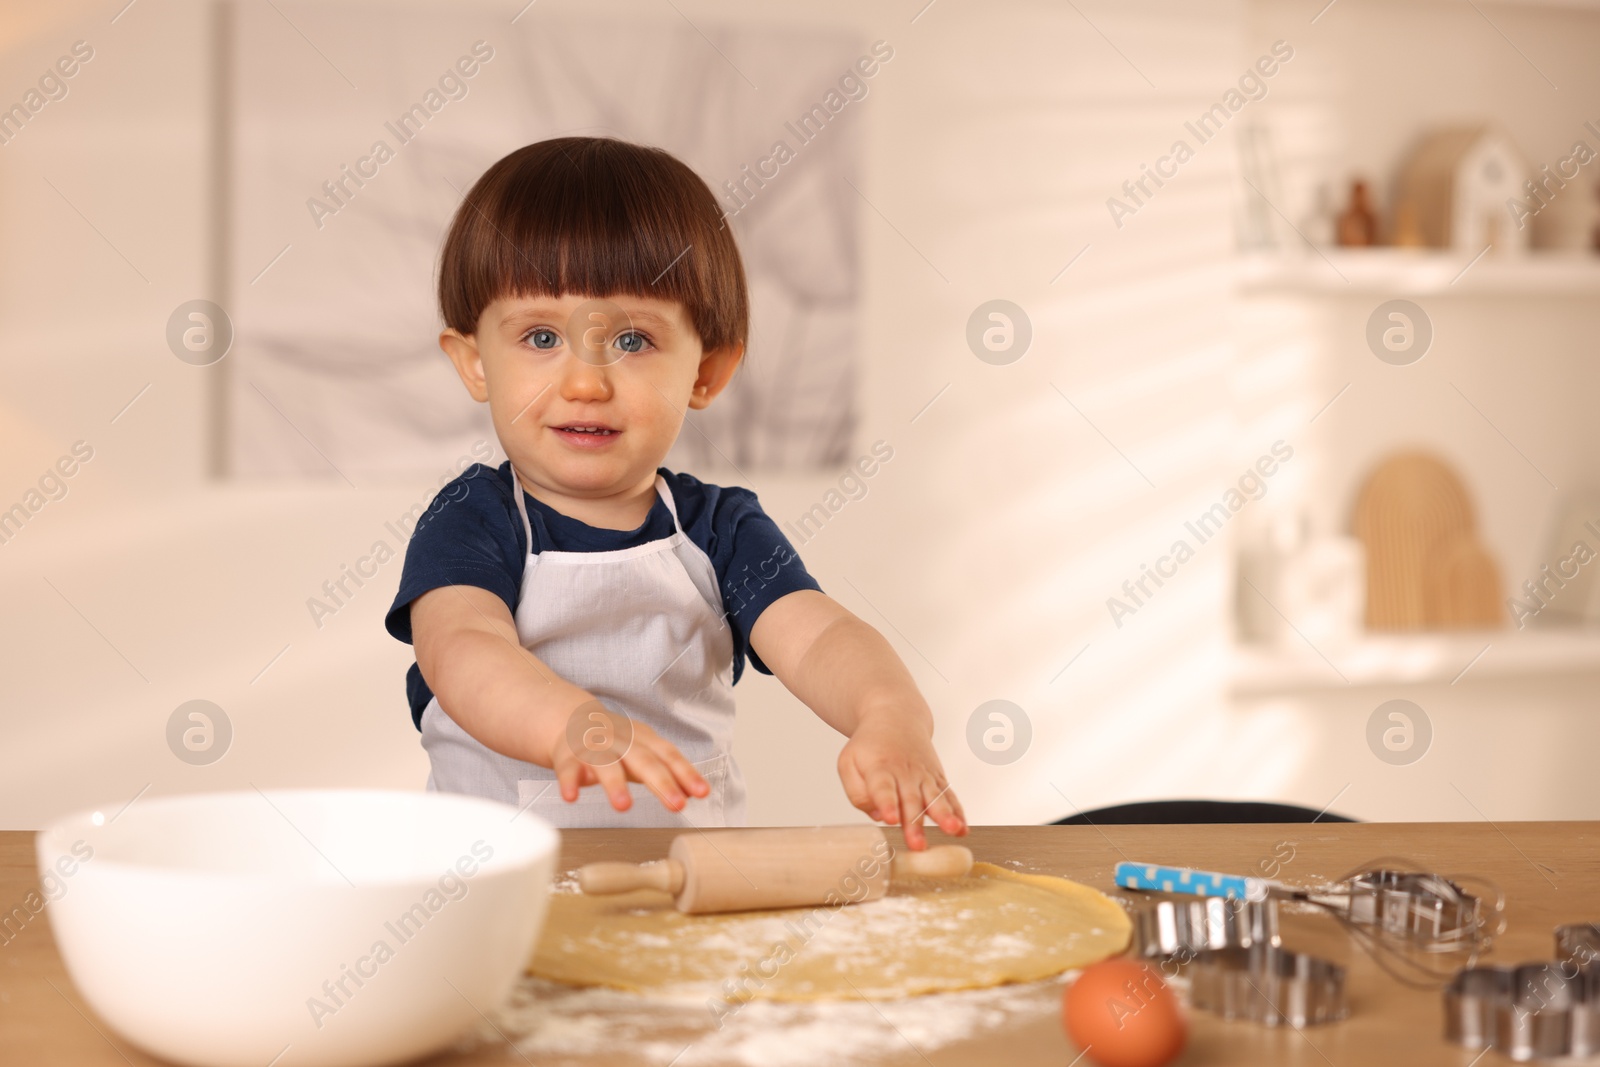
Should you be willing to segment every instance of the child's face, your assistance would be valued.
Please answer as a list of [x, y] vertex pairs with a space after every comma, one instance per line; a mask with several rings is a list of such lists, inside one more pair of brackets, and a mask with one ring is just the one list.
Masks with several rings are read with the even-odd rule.
[[475, 400], [488, 402], [499, 441], [518, 472], [549, 493], [598, 499], [637, 491], [653, 482], [655, 471], [678, 436], [687, 408], [705, 408], [727, 383], [742, 354], [742, 346], [704, 353], [697, 333], [679, 302], [625, 295], [596, 299], [568, 294], [561, 297], [503, 297], [484, 309], [473, 337], [446, 330], [439, 340]]

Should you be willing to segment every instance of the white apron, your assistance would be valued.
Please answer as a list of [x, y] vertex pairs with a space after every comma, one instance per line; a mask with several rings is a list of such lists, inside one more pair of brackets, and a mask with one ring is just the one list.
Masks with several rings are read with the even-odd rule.
[[[553, 770], [496, 753], [470, 736], [432, 698], [421, 718], [421, 738], [432, 764], [427, 789], [484, 796], [522, 807], [562, 827], [672, 827], [744, 825], [746, 788], [731, 752], [734, 718], [731, 640], [711, 559], [684, 534], [669, 487], [658, 474], [655, 488], [673, 516], [673, 535], [629, 548], [596, 552], [546, 551], [527, 555], [515, 617], [519, 642], [561, 677], [589, 691], [606, 706], [650, 727], [680, 750], [706, 779], [711, 791], [706, 798], [690, 797], [683, 813], [670, 812], [644, 784], [628, 783], [634, 801], [628, 812], [615, 811], [600, 786], [584, 787], [575, 803], [563, 801]], [[529, 511], [513, 471], [514, 496], [530, 545], [551, 543], [539, 511]]]

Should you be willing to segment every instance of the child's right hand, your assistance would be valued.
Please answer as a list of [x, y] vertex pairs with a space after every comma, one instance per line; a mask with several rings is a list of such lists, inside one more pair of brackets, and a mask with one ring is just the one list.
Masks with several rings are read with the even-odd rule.
[[604, 789], [613, 808], [618, 811], [628, 811], [632, 801], [627, 782], [639, 782], [649, 788], [670, 811], [681, 811], [687, 803], [687, 794], [701, 799], [709, 795], [710, 786], [682, 753], [644, 723], [630, 722], [631, 739], [620, 759], [590, 755], [581, 759], [565, 735], [552, 748], [552, 769], [556, 772], [563, 800], [575, 802], [583, 786], [599, 785]]

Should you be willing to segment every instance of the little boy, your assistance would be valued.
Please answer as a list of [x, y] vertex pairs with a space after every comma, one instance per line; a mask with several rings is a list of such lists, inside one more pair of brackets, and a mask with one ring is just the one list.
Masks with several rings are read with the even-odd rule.
[[604, 138], [566, 137], [525, 146], [493, 165], [467, 194], [446, 237], [440, 263], [441, 345], [473, 399], [486, 404], [507, 461], [496, 470], [477, 464], [448, 486], [412, 537], [387, 629], [416, 650], [407, 693], [431, 766], [429, 789], [479, 794], [527, 808], [561, 826], [700, 826], [744, 823], [744, 782], [731, 753], [735, 683], [747, 657], [848, 738], [836, 766], [850, 802], [877, 821], [901, 825], [908, 847], [923, 848], [925, 816], [953, 835], [965, 833], [966, 823], [931, 742], [932, 714], [904, 665], [881, 634], [825, 595], [750, 490], [714, 486], [660, 467], [691, 409], [704, 409], [726, 388], [744, 352], [749, 300], [740, 254], [709, 189], [689, 168], [663, 151]]

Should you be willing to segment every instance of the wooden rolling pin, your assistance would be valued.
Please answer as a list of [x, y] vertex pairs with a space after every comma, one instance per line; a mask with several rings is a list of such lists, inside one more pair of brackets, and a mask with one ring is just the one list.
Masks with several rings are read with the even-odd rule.
[[640, 865], [614, 862], [591, 863], [578, 870], [579, 883], [584, 894], [607, 895], [648, 888], [672, 893], [678, 911], [695, 914], [867, 901], [885, 896], [892, 878], [930, 877], [955, 879], [971, 871], [972, 852], [961, 846], [938, 846], [922, 852], [895, 851], [878, 827], [836, 827], [714, 830], [680, 835], [674, 839], [666, 859]]

